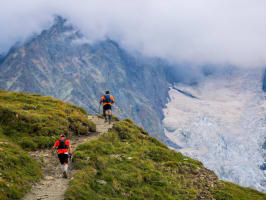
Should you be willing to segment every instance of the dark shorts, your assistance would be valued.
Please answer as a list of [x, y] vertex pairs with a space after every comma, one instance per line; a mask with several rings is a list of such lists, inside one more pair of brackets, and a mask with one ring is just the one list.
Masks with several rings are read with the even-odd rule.
[[105, 111], [109, 109], [111, 110], [111, 105], [109, 104], [107, 104], [103, 106], [103, 110]]
[[58, 158], [59, 158], [61, 164], [68, 163], [68, 159], [69, 155], [67, 154], [61, 153], [63, 154], [58, 154]]

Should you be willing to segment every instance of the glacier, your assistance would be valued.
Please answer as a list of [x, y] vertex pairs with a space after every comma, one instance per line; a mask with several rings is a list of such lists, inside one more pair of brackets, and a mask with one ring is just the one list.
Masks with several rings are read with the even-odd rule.
[[199, 160], [208, 168], [212, 170], [218, 175], [220, 179], [236, 183], [246, 187], [251, 187], [266, 192], [266, 169], [262, 168], [266, 158], [266, 152], [263, 148], [266, 136], [266, 129], [265, 118], [266, 108], [265, 95], [262, 89], [262, 81], [263, 69], [236, 69], [228, 72], [215, 74], [208, 77], [196, 85], [175, 84], [169, 91], [169, 99], [163, 111], [164, 115], [163, 123], [166, 136], [181, 148], [176, 150], [186, 155]]

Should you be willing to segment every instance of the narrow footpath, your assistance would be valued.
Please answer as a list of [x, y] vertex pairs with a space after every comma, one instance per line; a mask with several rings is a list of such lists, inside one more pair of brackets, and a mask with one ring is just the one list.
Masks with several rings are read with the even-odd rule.
[[[32, 190], [26, 194], [23, 200], [64, 200], [64, 194], [67, 188], [68, 188], [69, 182], [72, 178], [76, 171], [72, 169], [71, 162], [69, 165], [70, 171], [69, 169], [68, 179], [62, 178], [62, 173], [57, 155], [52, 153], [51, 150], [44, 150], [36, 152], [30, 152], [30, 155], [36, 159], [36, 160], [42, 164], [42, 169], [44, 177], [41, 181], [32, 186]], [[112, 127], [112, 124], [105, 123], [103, 119], [96, 116], [88, 116], [88, 119], [92, 120], [96, 125], [96, 133], [92, 134], [91, 133], [87, 136], [76, 136], [71, 139], [71, 145], [74, 152], [78, 145], [89, 141], [95, 139], [100, 135], [108, 131], [108, 129]]]

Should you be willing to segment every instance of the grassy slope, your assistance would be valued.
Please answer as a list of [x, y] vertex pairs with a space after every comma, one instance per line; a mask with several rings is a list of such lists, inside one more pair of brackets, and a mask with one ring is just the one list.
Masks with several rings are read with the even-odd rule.
[[[208, 199], [214, 198], [219, 199], [266, 199], [266, 195], [254, 190], [218, 180], [214, 173], [204, 168], [201, 163], [168, 149], [165, 145], [150, 136], [130, 120], [126, 120], [117, 123], [112, 131], [105, 134], [97, 140], [79, 146], [75, 154], [75, 167], [81, 169], [72, 181], [66, 195], [68, 199], [193, 199], [201, 197]], [[85, 134], [89, 131], [95, 131], [95, 124], [88, 120], [85, 110], [49, 97], [42, 97], [38, 95], [28, 95], [20, 93], [0, 91], [0, 199], [17, 199], [22, 197], [26, 191], [30, 189], [30, 185], [41, 178], [41, 172], [39, 164], [29, 156], [26, 151], [50, 147], [58, 135], [64, 132], [68, 135], [79, 134]]]
[[36, 150], [40, 148], [46, 148], [52, 145], [54, 141], [60, 134], [64, 133], [69, 136], [74, 134], [78, 135], [82, 135], [86, 134], [90, 131], [96, 131], [96, 125], [87, 119], [86, 111], [81, 108], [68, 103], [65, 103], [59, 100], [49, 97], [45, 97], [38, 95], [31, 95], [20, 93], [0, 91], [0, 124], [5, 135], [25, 149], [30, 150]]
[[180, 153], [171, 150], [154, 138], [150, 137], [147, 133], [137, 126], [130, 120], [125, 120], [115, 124], [113, 130], [103, 135], [97, 140], [84, 144], [80, 145], [74, 153], [74, 161], [76, 169], [81, 169], [75, 176], [70, 185], [66, 193], [66, 199], [142, 199], [233, 199], [252, 199], [257, 200], [262, 199], [266, 199], [266, 195], [249, 188], [244, 188], [231, 183], [220, 181], [212, 171], [208, 170], [199, 162], [184, 156]]
[[40, 179], [42, 175], [39, 164], [27, 154], [26, 150], [34, 150], [51, 147], [55, 140], [60, 134], [64, 133], [68, 135], [79, 135], [87, 134], [89, 131], [94, 132], [96, 129], [95, 124], [87, 119], [87, 114], [83, 109], [50, 97], [45, 97], [38, 95], [29, 95], [21, 93], [1, 91], [0, 89], [0, 199], [17, 199], [22, 197], [26, 191], [30, 189], [31, 183]]
[[16, 199], [20, 198], [25, 194], [23, 193], [31, 188], [30, 183], [37, 181], [41, 178], [41, 171], [39, 166], [35, 160], [34, 160], [24, 151], [17, 145], [11, 142], [2, 134], [2, 130], [0, 128], [0, 199]]

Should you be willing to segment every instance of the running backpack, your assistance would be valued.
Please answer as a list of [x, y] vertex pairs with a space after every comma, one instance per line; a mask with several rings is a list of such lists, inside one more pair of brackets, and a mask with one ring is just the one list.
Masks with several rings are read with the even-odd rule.
[[111, 103], [112, 101], [110, 95], [105, 95], [105, 101], [103, 102], [107, 103]]
[[57, 149], [68, 149], [68, 147], [65, 143], [65, 140], [59, 140], [59, 144], [60, 143]]

